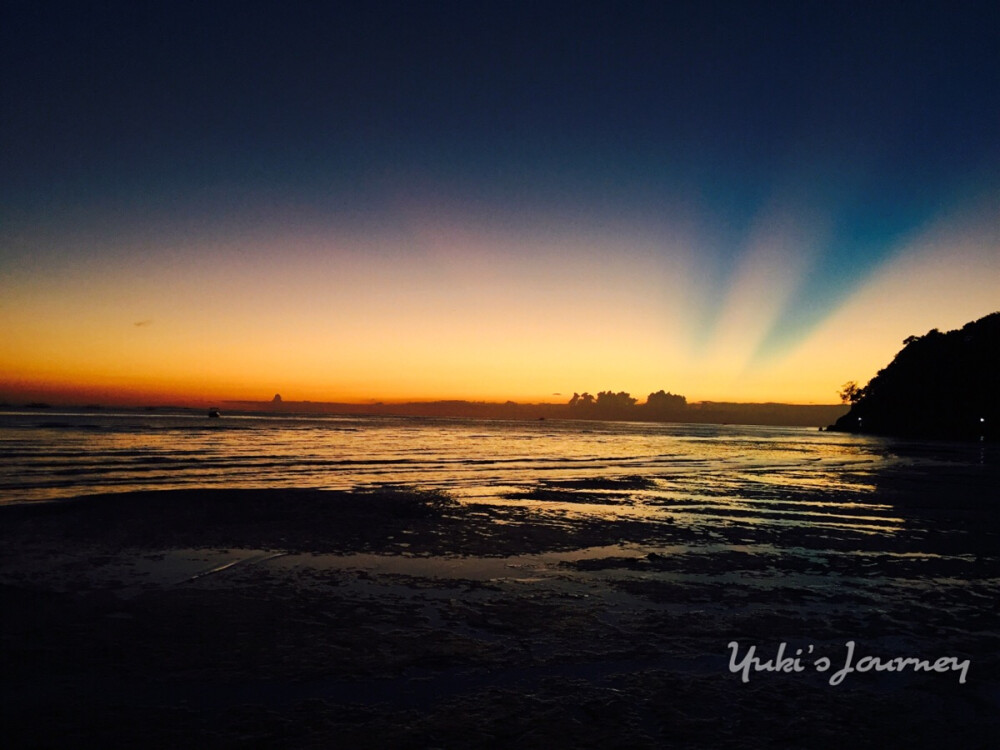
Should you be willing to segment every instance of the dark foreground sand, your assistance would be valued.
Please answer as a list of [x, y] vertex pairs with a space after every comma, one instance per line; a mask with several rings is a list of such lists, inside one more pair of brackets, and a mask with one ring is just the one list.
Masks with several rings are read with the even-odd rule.
[[[612, 520], [546, 509], [544, 493], [510, 505], [460, 504], [430, 492], [342, 493], [286, 490], [166, 492], [102, 496], [55, 504], [0, 507], [0, 592], [4, 747], [300, 747], [304, 748], [763, 747], [993, 747], [1000, 734], [999, 522], [990, 487], [981, 486], [962, 503], [945, 503], [902, 483], [884, 490], [888, 502], [898, 502], [901, 530], [871, 535], [770, 524], [688, 524], [661, 518]], [[829, 677], [844, 665], [847, 641], [856, 641], [856, 656], [968, 659], [965, 685], [957, 671], [850, 673], [835, 687]], [[751, 672], [747, 683], [729, 669], [731, 641], [767, 661], [785, 641], [788, 656], [803, 648], [802, 673]], [[817, 673], [813, 662], [822, 655], [832, 659], [829, 672]]]

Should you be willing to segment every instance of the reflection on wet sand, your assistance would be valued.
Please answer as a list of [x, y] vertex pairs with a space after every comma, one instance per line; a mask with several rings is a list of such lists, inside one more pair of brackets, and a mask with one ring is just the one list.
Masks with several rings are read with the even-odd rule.
[[[995, 504], [996, 457], [980, 462], [962, 447], [866, 442], [801, 447], [820, 455], [815, 472], [771, 454], [772, 463], [725, 446], [705, 473], [698, 468], [570, 474], [569, 469], [460, 484], [449, 494], [408, 491], [195, 490], [114, 495], [66, 503], [0, 507], [0, 594], [3, 600], [4, 705], [12, 713], [11, 736], [44, 745], [71, 734], [110, 742], [219, 743], [306, 745], [348, 741], [357, 747], [426, 746], [469, 748], [517, 746], [746, 747], [792, 733], [801, 747], [893, 746], [900, 720], [910, 726], [909, 747], [982, 746], [1000, 730], [1000, 611], [1000, 524]], [[843, 662], [846, 642], [856, 642], [859, 657], [968, 660], [967, 681], [928, 671], [858, 672], [834, 687], [823, 672], [756, 672], [747, 683], [729, 669], [730, 642], [774, 654], [779, 646]]]

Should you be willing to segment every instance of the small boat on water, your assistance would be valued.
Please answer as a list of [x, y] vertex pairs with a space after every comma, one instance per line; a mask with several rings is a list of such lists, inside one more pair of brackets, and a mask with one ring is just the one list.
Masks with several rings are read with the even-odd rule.
[[220, 411], [218, 408], [213, 407], [208, 410], [208, 418], [218, 418], [221, 416]]

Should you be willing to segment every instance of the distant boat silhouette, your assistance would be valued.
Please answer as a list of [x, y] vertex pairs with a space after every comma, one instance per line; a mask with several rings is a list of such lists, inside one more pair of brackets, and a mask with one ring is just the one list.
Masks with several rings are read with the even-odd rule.
[[220, 411], [218, 408], [213, 407], [208, 410], [208, 418], [218, 418], [221, 416]]

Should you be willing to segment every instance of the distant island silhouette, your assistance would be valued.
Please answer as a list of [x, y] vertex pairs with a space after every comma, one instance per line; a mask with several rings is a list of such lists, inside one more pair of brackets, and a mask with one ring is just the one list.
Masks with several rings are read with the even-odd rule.
[[830, 426], [831, 430], [892, 436], [962, 440], [996, 440], [999, 413], [997, 364], [1000, 360], [1000, 312], [996, 312], [944, 334], [934, 328], [923, 336], [911, 336], [904, 340], [904, 346], [887, 367], [881, 370], [861, 389], [853, 383], [844, 384], [843, 397], [852, 403], [850, 411]]
[[737, 424], [817, 427], [828, 424], [846, 411], [847, 407], [841, 404], [806, 405], [774, 403], [688, 402], [684, 396], [661, 390], [650, 394], [642, 404], [628, 393], [608, 390], [593, 395], [587, 392], [575, 393], [567, 403], [531, 403], [454, 400], [421, 401], [398, 403], [357, 403], [294, 401], [275, 398], [268, 401], [226, 401], [227, 408], [266, 413], [354, 414], [394, 416], [449, 417], [528, 420], [547, 419], [564, 419], [721, 424]]

